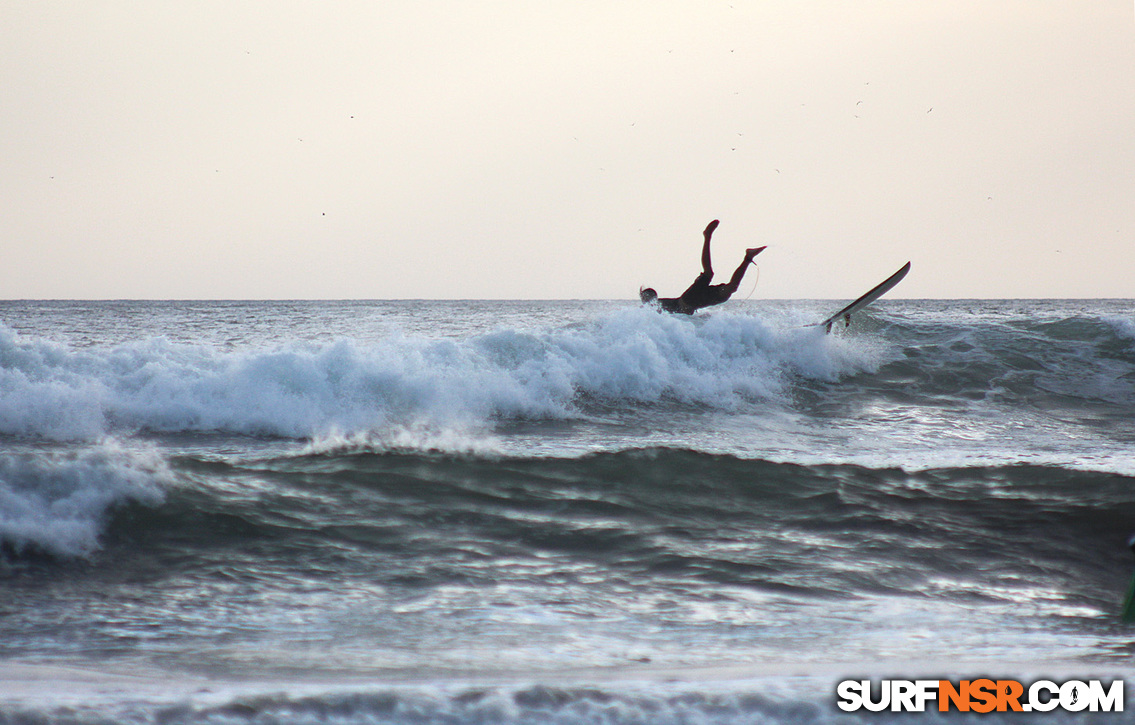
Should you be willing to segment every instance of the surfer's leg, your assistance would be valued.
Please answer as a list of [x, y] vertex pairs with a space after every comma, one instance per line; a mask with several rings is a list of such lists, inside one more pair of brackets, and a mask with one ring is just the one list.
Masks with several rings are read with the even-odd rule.
[[719, 220], [712, 220], [703, 232], [704, 240], [701, 260], [703, 269], [703, 273], [707, 273], [712, 276], [713, 272], [712, 268], [711, 259], [710, 246], [712, 234], [719, 224]]
[[749, 265], [749, 260], [748, 258], [740, 264], [734, 272], [730, 280], [725, 286], [729, 295], [732, 295], [738, 288]]
[[753, 258], [766, 247], [747, 249], [745, 256], [742, 262], [735, 270], [729, 282], [725, 286], [730, 296], [737, 290]]

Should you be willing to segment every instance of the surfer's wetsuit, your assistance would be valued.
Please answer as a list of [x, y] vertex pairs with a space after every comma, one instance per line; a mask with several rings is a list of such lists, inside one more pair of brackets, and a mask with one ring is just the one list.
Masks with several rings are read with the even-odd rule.
[[640, 297], [645, 304], [656, 300], [664, 311], [673, 313], [690, 314], [701, 308], [720, 304], [728, 300], [737, 290], [747, 269], [753, 258], [766, 247], [753, 248], [747, 249], [744, 259], [734, 272], [729, 282], [725, 284], [711, 285], [713, 274], [710, 252], [711, 237], [720, 221], [714, 220], [705, 228], [702, 255], [703, 271], [687, 289], [678, 298], [659, 298], [653, 289], [647, 288], [640, 291]]
[[710, 285], [713, 275], [713, 271], [701, 273], [686, 291], [678, 298], [659, 298], [660, 307], [667, 312], [689, 314], [701, 308], [720, 304], [728, 300], [735, 291], [749, 263], [747, 259], [734, 274], [735, 283], [733, 279], [727, 284]]

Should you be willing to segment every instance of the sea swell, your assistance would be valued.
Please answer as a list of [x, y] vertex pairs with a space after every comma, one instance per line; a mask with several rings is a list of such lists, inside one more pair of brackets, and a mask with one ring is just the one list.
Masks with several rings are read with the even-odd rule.
[[1025, 465], [933, 469], [922, 471], [829, 464], [807, 466], [676, 449], [646, 449], [555, 459], [411, 452], [314, 454], [239, 462], [181, 456], [171, 459], [168, 471], [93, 453], [63, 462], [21, 499], [4, 499], [9, 523], [0, 536], [21, 548], [36, 545], [52, 554], [86, 556], [100, 567], [126, 566], [138, 555], [167, 562], [169, 571], [224, 572], [244, 560], [287, 581], [307, 571], [364, 572], [370, 586], [429, 588], [456, 581], [485, 586], [525, 579], [537, 570], [571, 584], [582, 565], [600, 578], [651, 582], [691, 590], [702, 586], [737, 587], [820, 600], [858, 592], [951, 596], [952, 582], [964, 581], [963, 595], [999, 599], [998, 587], [1027, 598], [1033, 581], [1062, 582], [1058, 589], [1093, 611], [1111, 607], [1129, 557], [1123, 544], [1135, 519], [1132, 476]]
[[875, 372], [853, 376], [864, 392], [932, 405], [968, 405], [985, 402], [1007, 409], [1064, 408], [1111, 406], [1116, 412], [1129, 415], [1135, 410], [1135, 345], [1122, 328], [1130, 320], [1074, 317], [1047, 321], [985, 319], [962, 324], [914, 320], [897, 322], [886, 329], [886, 338], [900, 349]]
[[[800, 465], [663, 447], [561, 458], [411, 452], [307, 454], [235, 463], [179, 457], [170, 463], [176, 473], [195, 484], [185, 492], [214, 510], [241, 518], [255, 535], [283, 542], [299, 532], [337, 537], [342, 524], [376, 529], [369, 542], [409, 551], [407, 535], [432, 527], [438, 543], [460, 541], [463, 536], [520, 551], [538, 551], [561, 543], [600, 554], [613, 542], [622, 557], [624, 543], [639, 551], [642, 566], [650, 567], [656, 553], [681, 558], [684, 545], [737, 535], [753, 537], [755, 558], [763, 545], [796, 546], [780, 534], [791, 530], [826, 537], [838, 547], [862, 547], [873, 535], [905, 542], [896, 549], [898, 559], [920, 552], [958, 551], [975, 558], [987, 556], [991, 547], [1005, 547], [998, 558], [1015, 558], [1023, 568], [1050, 558], [1052, 567], [1066, 566], [1071, 555], [1082, 572], [1106, 550], [1125, 561], [1122, 544], [1135, 517], [1135, 501], [1130, 494], [1135, 478], [1121, 474], [1072, 470], [1057, 466], [1013, 465], [910, 470], [842, 464]], [[177, 516], [202, 513], [179, 494], [171, 494], [175, 520], [163, 522], [162, 528], [177, 530]], [[177, 515], [177, 505], [190, 506]]]
[[[9, 659], [121, 658], [245, 677], [328, 671], [395, 677], [409, 669], [546, 673], [635, 664], [685, 672], [714, 663], [852, 663], [904, 657], [912, 646], [927, 660], [1024, 661], [1040, 649], [1069, 662], [1084, 654], [1125, 663], [1128, 641], [1115, 620], [1132, 566], [1125, 542], [1135, 516], [1132, 476], [1025, 465], [907, 470], [836, 464], [799, 465], [682, 449], [652, 448], [558, 458], [409, 451], [325, 451], [266, 457], [171, 456], [159, 490], [133, 479], [98, 478], [110, 493], [84, 509], [83, 525], [96, 536], [77, 539], [49, 520], [0, 548], [0, 578], [11, 593], [6, 609], [21, 616], [0, 616], [0, 654]], [[261, 718], [286, 718], [302, 699], [266, 702]], [[177, 718], [220, 718], [221, 710], [177, 712]], [[138, 459], [113, 460], [114, 470], [142, 471]]]

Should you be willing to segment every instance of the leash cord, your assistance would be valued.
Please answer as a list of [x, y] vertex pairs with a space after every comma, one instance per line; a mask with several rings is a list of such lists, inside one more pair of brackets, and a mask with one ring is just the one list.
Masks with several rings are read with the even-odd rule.
[[756, 269], [756, 279], [749, 293], [746, 297], [745, 300], [749, 299], [755, 291], [756, 286], [759, 282], [760, 271], [760, 267], [753, 261], [749, 261]]

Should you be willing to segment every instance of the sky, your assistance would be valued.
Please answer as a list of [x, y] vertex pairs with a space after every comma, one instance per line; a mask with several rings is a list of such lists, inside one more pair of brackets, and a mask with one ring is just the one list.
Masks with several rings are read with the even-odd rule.
[[727, 278], [747, 247], [763, 245], [753, 299], [855, 298], [910, 259], [913, 272], [889, 296], [915, 298], [1135, 297], [1135, 8], [1130, 0], [563, 0], [385, 0], [381, 2], [155, 2], [4, 0], [0, 10], [0, 299], [67, 299], [635, 299], [640, 284], [677, 296], [698, 274], [702, 230], [712, 218], [722, 220], [713, 245], [715, 271]]

